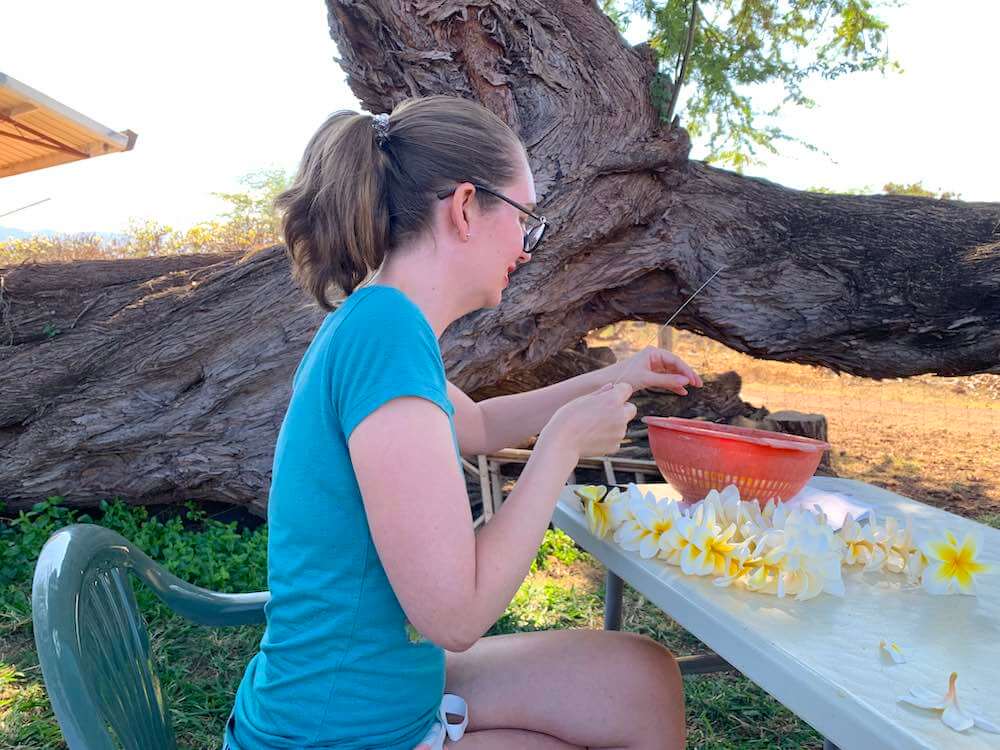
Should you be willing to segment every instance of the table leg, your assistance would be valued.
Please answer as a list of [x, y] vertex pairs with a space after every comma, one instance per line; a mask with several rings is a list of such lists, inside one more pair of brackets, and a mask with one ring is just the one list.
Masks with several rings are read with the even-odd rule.
[[606, 579], [605, 607], [604, 630], [620, 630], [622, 619], [623, 580], [615, 574], [609, 570]]
[[739, 671], [715, 652], [707, 652], [709, 653], [675, 657], [682, 675], [715, 673], [725, 671]]

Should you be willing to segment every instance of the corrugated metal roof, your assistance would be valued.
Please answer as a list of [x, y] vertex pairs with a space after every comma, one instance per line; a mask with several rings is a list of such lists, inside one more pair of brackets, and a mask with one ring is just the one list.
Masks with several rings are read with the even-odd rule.
[[0, 177], [14, 175], [64, 163], [105, 154], [130, 150], [135, 143], [136, 134], [129, 130], [118, 132], [104, 126], [10, 77], [0, 72]]

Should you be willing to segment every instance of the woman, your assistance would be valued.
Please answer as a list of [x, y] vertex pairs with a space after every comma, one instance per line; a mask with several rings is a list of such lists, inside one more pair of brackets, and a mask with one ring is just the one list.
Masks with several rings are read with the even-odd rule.
[[[685, 742], [680, 674], [672, 656], [652, 639], [624, 633], [577, 630], [481, 637], [506, 608], [530, 568], [561, 489], [580, 456], [615, 452], [636, 409], [627, 401], [634, 387], [656, 386], [680, 393], [701, 381], [689, 367], [667, 352], [650, 349], [623, 362], [542, 389], [475, 403], [446, 379], [437, 340], [450, 323], [475, 310], [499, 304], [510, 273], [528, 261], [544, 229], [524, 148], [510, 129], [485, 108], [459, 98], [434, 97], [405, 101], [389, 117], [339, 112], [330, 117], [308, 143], [295, 183], [278, 200], [295, 278], [328, 313], [294, 375], [292, 396], [277, 441], [269, 503], [269, 601], [265, 635], [241, 682], [225, 736], [231, 750], [271, 748], [439, 748], [444, 729], [437, 720], [446, 690], [468, 702], [468, 727], [456, 746], [477, 749], [678, 748]], [[539, 434], [532, 456], [509, 498], [487, 526], [475, 534], [459, 456], [492, 452]], [[349, 295], [335, 311], [327, 299], [333, 285]]]

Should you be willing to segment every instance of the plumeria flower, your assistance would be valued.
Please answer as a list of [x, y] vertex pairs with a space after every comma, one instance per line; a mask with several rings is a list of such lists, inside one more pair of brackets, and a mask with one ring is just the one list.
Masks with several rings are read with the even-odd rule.
[[901, 696], [896, 700], [924, 709], [942, 711], [941, 720], [950, 728], [959, 732], [965, 731], [975, 726], [988, 732], [1000, 733], [1000, 727], [981, 716], [965, 711], [960, 707], [956, 691], [957, 673], [953, 672], [949, 678], [949, 685], [947, 693], [942, 696], [923, 688], [915, 687], [910, 689], [910, 695]]
[[751, 562], [757, 562], [753, 555], [753, 539], [746, 539], [735, 546], [727, 560], [727, 569], [725, 574], [713, 580], [713, 584], [720, 587], [727, 587], [745, 579], [750, 574], [756, 572], [756, 568], [751, 566]]
[[913, 550], [907, 558], [906, 566], [904, 570], [909, 583], [914, 584], [920, 583], [923, 573], [927, 566], [928, 560], [918, 548]]
[[580, 499], [582, 508], [587, 518], [589, 531], [597, 537], [604, 538], [614, 530], [613, 517], [613, 509], [621, 500], [621, 494], [619, 488], [613, 488], [609, 490], [605, 487], [588, 485], [574, 491]]
[[908, 518], [905, 528], [901, 528], [897, 519], [889, 516], [882, 527], [875, 526], [873, 522], [876, 542], [881, 546], [885, 556], [884, 569], [894, 573], [901, 573], [907, 570], [910, 557], [916, 549], [913, 539], [912, 522]]
[[865, 565], [865, 570], [880, 570], [886, 558], [886, 552], [876, 539], [875, 530], [872, 523], [863, 526], [848, 514], [837, 536], [845, 543], [844, 564], [851, 565], [860, 564]]
[[761, 508], [761, 517], [768, 528], [774, 526], [774, 515], [779, 504], [773, 499], [769, 499]]
[[740, 538], [744, 540], [753, 539], [761, 535], [772, 527], [771, 520], [765, 517], [759, 504], [755, 501], [741, 502], [739, 519], [737, 523]]
[[743, 584], [751, 591], [761, 593], [776, 595], [778, 588], [778, 582], [781, 571], [780, 566], [768, 564], [764, 558], [758, 557], [747, 561], [745, 565], [748, 572], [742, 579]]
[[927, 559], [927, 566], [923, 572], [922, 581], [924, 587], [930, 594], [947, 594], [956, 592], [975, 596], [975, 580], [976, 576], [990, 571], [990, 567], [978, 560], [980, 540], [976, 535], [968, 533], [960, 544], [952, 531], [946, 531], [943, 539], [929, 540], [920, 545], [920, 550]]
[[618, 530], [623, 524], [634, 519], [633, 508], [641, 503], [654, 504], [657, 502], [654, 494], [651, 492], [642, 493], [634, 483], [629, 483], [620, 501], [614, 505], [612, 522]]
[[881, 640], [879, 645], [880, 651], [885, 653], [894, 663], [899, 664], [906, 662], [905, 656], [902, 650], [896, 642], [890, 642], [885, 640]]
[[764, 565], [779, 569], [775, 593], [780, 597], [793, 594], [799, 601], [812, 598], [825, 590], [836, 595], [843, 595], [844, 591], [841, 569], [843, 542], [835, 536], [830, 525], [817, 523], [812, 513], [798, 509], [785, 512], [784, 528], [775, 528], [763, 535], [758, 551], [763, 551]]
[[674, 555], [678, 554], [679, 536], [678, 530], [682, 521], [682, 515], [676, 502], [661, 502], [650, 505], [645, 503], [633, 509], [634, 517], [633, 529], [642, 530], [639, 534], [625, 540], [625, 544], [630, 546], [637, 542], [640, 556], [646, 559], [659, 556], [669, 561]]
[[736, 485], [731, 484], [721, 491], [711, 490], [701, 502], [712, 507], [715, 512], [717, 521], [724, 525], [737, 524], [740, 518], [741, 504], [739, 490]]
[[676, 552], [676, 529], [683, 515], [677, 502], [672, 500], [657, 501], [652, 492], [644, 494], [636, 490], [627, 494], [622, 513], [623, 519], [615, 534], [615, 540], [624, 549], [635, 552], [647, 560], [652, 557], [659, 556], [669, 561]]
[[683, 545], [680, 554], [680, 562], [682, 570], [685, 574], [702, 576], [707, 575], [726, 576], [729, 571], [728, 559], [738, 544], [731, 540], [736, 531], [736, 525], [731, 523], [723, 529], [717, 522], [714, 509], [710, 506], [700, 505], [691, 517], [684, 520], [679, 534], [688, 542]]
[[616, 530], [614, 536], [614, 541], [628, 551], [638, 551], [643, 538], [649, 533], [648, 528], [640, 521], [638, 516], [647, 508], [654, 508], [658, 503], [652, 492], [642, 493], [634, 484], [630, 484], [624, 497], [615, 507], [615, 514]]

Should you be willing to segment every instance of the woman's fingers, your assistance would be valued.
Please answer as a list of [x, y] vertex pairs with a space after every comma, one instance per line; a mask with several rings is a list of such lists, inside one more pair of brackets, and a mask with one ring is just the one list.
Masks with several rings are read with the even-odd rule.
[[664, 349], [656, 349], [654, 352], [654, 363], [658, 363], [662, 367], [666, 369], [671, 369], [687, 378], [687, 382], [698, 387], [702, 387], [703, 383], [700, 377], [689, 365], [676, 355]]
[[691, 383], [687, 376], [675, 374], [671, 374], [653, 373], [651, 387], [671, 391], [680, 395], [687, 395], [688, 391], [685, 387]]

